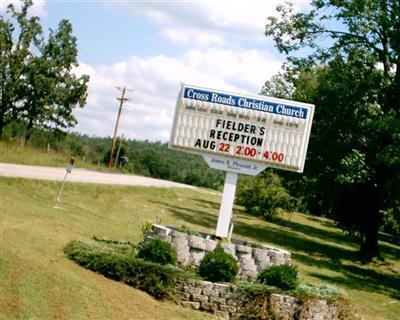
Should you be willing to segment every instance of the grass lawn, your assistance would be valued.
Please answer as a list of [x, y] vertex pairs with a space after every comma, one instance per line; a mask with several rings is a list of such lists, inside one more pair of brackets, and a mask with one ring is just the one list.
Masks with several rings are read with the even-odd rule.
[[[0, 319], [206, 319], [213, 319], [203, 313], [182, 309], [169, 302], [159, 302], [144, 293], [84, 269], [66, 258], [62, 251], [64, 244], [73, 239], [95, 236], [138, 242], [141, 238], [141, 224], [147, 221], [179, 226], [184, 224], [194, 230], [213, 232], [216, 225], [220, 196], [207, 191], [79, 184], [67, 183], [62, 196], [62, 209], [53, 208], [60, 183], [9, 178], [1, 178], [1, 196]], [[303, 282], [318, 284], [330, 284], [339, 287], [355, 307], [359, 318], [368, 320], [391, 319], [400, 319], [400, 246], [386, 242], [380, 243], [385, 261], [365, 265], [357, 260], [355, 241], [338, 230], [331, 221], [299, 215], [285, 215], [282, 221], [275, 223], [267, 222], [245, 215], [240, 207], [235, 207], [234, 237], [271, 244], [291, 251]]]
[[[55, 167], [65, 167], [70, 159], [70, 156], [63, 153], [52, 150], [48, 152], [44, 149], [35, 148], [28, 145], [22, 146], [20, 143], [0, 141], [0, 162], [7, 163], [15, 163], [29, 165], [35, 165]], [[75, 167], [94, 169], [107, 169], [102, 163], [98, 168], [97, 164], [93, 164], [89, 161], [83, 162], [83, 157], [75, 157]]]

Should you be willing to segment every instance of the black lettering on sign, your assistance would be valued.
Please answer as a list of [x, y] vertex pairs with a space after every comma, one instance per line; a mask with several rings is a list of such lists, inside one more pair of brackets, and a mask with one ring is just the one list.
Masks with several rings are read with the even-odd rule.
[[196, 139], [195, 144], [194, 146], [199, 148], [215, 150], [216, 146], [215, 141], [205, 140], [200, 139]]

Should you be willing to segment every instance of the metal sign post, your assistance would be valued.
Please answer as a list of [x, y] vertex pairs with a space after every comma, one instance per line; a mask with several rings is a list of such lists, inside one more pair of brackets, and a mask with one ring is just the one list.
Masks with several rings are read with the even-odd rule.
[[222, 238], [230, 238], [230, 233], [232, 221], [232, 210], [234, 202], [236, 187], [237, 180], [238, 174], [234, 172], [227, 171], [225, 180], [223, 193], [221, 203], [216, 231], [215, 236]]
[[68, 174], [71, 174], [72, 172], [72, 170], [75, 160], [74, 158], [70, 158], [68, 166], [64, 169], [66, 170], [64, 178], [60, 189], [58, 195], [56, 202], [55, 208], [60, 208], [61, 199], [61, 194], [63, 190]]

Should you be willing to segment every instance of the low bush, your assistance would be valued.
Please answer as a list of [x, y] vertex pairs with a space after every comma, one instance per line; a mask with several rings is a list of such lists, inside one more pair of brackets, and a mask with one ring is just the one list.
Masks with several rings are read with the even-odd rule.
[[282, 184], [280, 177], [272, 171], [267, 170], [256, 177], [245, 177], [241, 179], [238, 185], [236, 193], [236, 203], [245, 207], [247, 213], [253, 215], [262, 217], [268, 220], [272, 220], [278, 217], [281, 210], [291, 211], [294, 207], [295, 199], [291, 196]]
[[265, 268], [262, 272], [260, 272], [257, 279], [259, 283], [265, 284], [270, 286], [274, 286], [284, 290], [295, 290], [298, 284], [297, 273], [297, 268], [294, 266], [286, 264], [278, 265]]
[[194, 276], [175, 267], [162, 265], [136, 258], [130, 250], [115, 250], [115, 244], [110, 244], [93, 240], [73, 240], [65, 246], [64, 251], [71, 260], [75, 261], [80, 265], [88, 269], [101, 274], [111, 279], [123, 282], [131, 286], [144, 291], [159, 299], [169, 296], [174, 284], [176, 280], [192, 278]]
[[167, 264], [176, 265], [177, 255], [175, 249], [168, 243], [159, 239], [153, 239], [148, 242], [142, 244], [139, 248], [138, 252], [137, 257], [142, 259], [165, 265]]
[[207, 280], [214, 282], [229, 282], [233, 281], [238, 273], [239, 269], [237, 262], [234, 257], [225, 252], [221, 247], [217, 247], [214, 251], [207, 253], [201, 261], [198, 272], [200, 276], [201, 276]]
[[339, 289], [335, 287], [324, 285], [319, 286], [307, 284], [301, 284], [297, 289], [297, 293], [306, 295], [310, 297], [323, 298], [339, 298], [341, 297], [341, 293]]

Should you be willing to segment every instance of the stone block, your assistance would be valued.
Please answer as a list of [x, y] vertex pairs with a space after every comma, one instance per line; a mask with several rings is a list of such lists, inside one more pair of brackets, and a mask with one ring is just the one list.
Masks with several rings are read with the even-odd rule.
[[192, 235], [188, 236], [188, 241], [190, 248], [192, 248], [200, 250], [206, 250], [206, 244], [205, 242], [206, 240], [200, 237]]
[[185, 248], [189, 249], [189, 247], [188, 240], [186, 239], [182, 239], [172, 238], [171, 243], [174, 247], [179, 248]]
[[221, 304], [226, 304], [226, 299], [222, 297], [215, 297], [211, 296], [210, 298], [210, 302], [212, 303]]
[[253, 248], [252, 253], [253, 256], [255, 260], [259, 260], [261, 261], [269, 259], [269, 251], [261, 248]]
[[229, 284], [218, 283], [214, 283], [213, 285], [213, 289], [216, 290], [220, 291], [219, 292], [224, 294], [225, 295], [229, 294], [231, 288]]
[[213, 240], [210, 239], [206, 239], [205, 241], [204, 239], [205, 247], [206, 245], [205, 250], [209, 252], [209, 251], [213, 251], [217, 246], [217, 242]]
[[170, 234], [173, 239], [178, 240], [186, 240], [188, 236], [186, 233], [177, 231], [175, 230], [171, 230]]
[[251, 254], [247, 253], [238, 253], [237, 251], [236, 255], [238, 259], [239, 262], [244, 262], [249, 260], [253, 260], [253, 258]]
[[186, 308], [190, 308], [196, 310], [198, 310], [200, 307], [200, 302], [193, 302], [187, 301], [183, 301], [182, 300], [181, 305]]
[[293, 297], [279, 294], [271, 294], [270, 298], [271, 312], [274, 318], [285, 320], [289, 320], [293, 319], [299, 307], [298, 299]]
[[203, 290], [212, 290], [213, 288], [213, 283], [209, 281], [201, 281], [199, 285], [199, 287]]
[[224, 249], [225, 252], [231, 255], [237, 259], [236, 255], [235, 254], [235, 245], [231, 243], [220, 243], [219, 246]]
[[229, 312], [217, 310], [216, 312], [215, 310], [215, 315], [216, 315], [218, 319], [223, 320], [228, 320], [230, 319]]
[[235, 247], [237, 253], [246, 253], [251, 254], [252, 250], [252, 247], [250, 246], [236, 244]]
[[161, 225], [153, 224], [151, 230], [155, 233], [159, 235], [168, 235], [171, 231], [171, 229], [167, 227]]
[[190, 301], [191, 297], [191, 294], [189, 293], [184, 292], [180, 293], [180, 299], [183, 301]]
[[191, 294], [192, 296], [195, 295], [200, 295], [201, 293], [201, 288], [197, 288], [192, 286], [184, 286], [184, 292], [187, 293]]
[[220, 291], [216, 290], [203, 289], [202, 292], [203, 295], [206, 295], [210, 297], [217, 297], [219, 296], [219, 292]]
[[174, 249], [176, 250], [178, 263], [188, 262], [189, 258], [190, 258], [190, 254], [188, 250], [182, 249], [178, 249], [180, 250]]
[[237, 302], [236, 299], [232, 299], [231, 301], [231, 299], [227, 299], [226, 302], [227, 305], [230, 306], [235, 307], [237, 306]]
[[201, 304], [200, 308], [204, 310], [210, 311], [214, 311], [218, 309], [216, 304], [215, 304], [208, 302], [201, 302]]
[[196, 302], [208, 302], [209, 300], [208, 296], [203, 295], [199, 294], [193, 294], [192, 296], [192, 300]]
[[300, 312], [299, 317], [299, 319], [304, 320], [321, 320], [332, 319], [334, 316], [334, 312], [330, 308], [326, 300], [310, 300], [306, 302], [306, 306], [303, 305]]
[[236, 307], [227, 305], [220, 305], [219, 308], [219, 310], [224, 311], [226, 311], [232, 313], [236, 312], [237, 308], [236, 310]]
[[283, 260], [283, 255], [282, 253], [278, 251], [272, 250], [273, 251], [269, 251], [268, 254], [270, 258], [271, 263], [275, 265], [278, 264], [282, 264]]
[[203, 258], [205, 254], [205, 252], [204, 251], [196, 250], [191, 250], [190, 252], [190, 256], [189, 258], [190, 262], [188, 263], [192, 263], [196, 266], [199, 266], [200, 264], [200, 262]]

